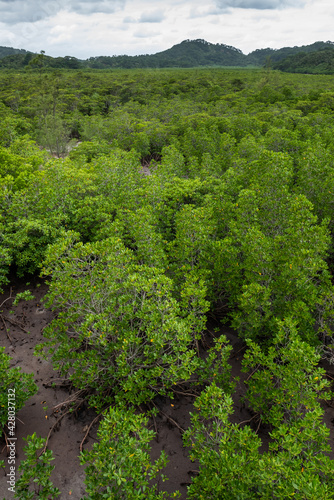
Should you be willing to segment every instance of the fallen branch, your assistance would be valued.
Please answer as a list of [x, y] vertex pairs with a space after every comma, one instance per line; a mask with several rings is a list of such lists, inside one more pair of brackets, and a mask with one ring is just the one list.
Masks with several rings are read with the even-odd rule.
[[[71, 381], [67, 379], [56, 378], [43, 383], [44, 388], [45, 387], [53, 387], [53, 384], [57, 385], [56, 386], [56, 388], [67, 387], [71, 385], [72, 385], [72, 383]], [[57, 381], [60, 380], [61, 382], [57, 384], [55, 384], [55, 381]]]
[[177, 386], [181, 386], [183, 384], [188, 384], [192, 385], [190, 384], [198, 382], [197, 381], [197, 379], [189, 379], [184, 381], [180, 381], [176, 384], [175, 385]]
[[242, 346], [237, 352], [233, 353], [232, 353], [231, 357], [232, 359], [236, 357], [240, 352], [247, 348], [247, 345], [246, 344]]
[[240, 425], [251, 422], [255, 417], [258, 417], [258, 414], [254, 415], [251, 419], [243, 421], [237, 424]]
[[8, 453], [9, 444], [8, 442], [6, 433], [3, 429], [3, 433], [5, 440], [6, 444], [5, 445], [1, 452], [2, 454], [3, 452], [7, 446], [7, 455]]
[[64, 417], [66, 415], [71, 412], [68, 410], [60, 416], [52, 426], [49, 431], [48, 436], [47, 434], [45, 445], [39, 454], [40, 457], [46, 451], [50, 437], [52, 433], [58, 426], [61, 421]]
[[61, 421], [67, 414], [75, 412], [78, 407], [84, 402], [84, 399], [79, 399], [79, 395], [85, 394], [85, 390], [80, 390], [75, 394], [76, 398], [67, 400], [53, 407], [52, 414], [54, 414], [58, 412], [58, 408], [63, 408], [61, 407], [66, 406], [72, 403], [76, 403], [76, 405], [75, 406], [68, 409], [61, 415], [60, 416], [52, 426], [47, 436], [45, 445], [39, 455], [40, 456], [46, 451], [50, 437], [53, 431], [57, 428]]
[[0, 316], [4, 326], [4, 328], [6, 332], [7, 337], [13, 346], [13, 341], [10, 336], [8, 332], [4, 317], [3, 317], [2, 313]]
[[183, 396], [198, 397], [198, 394], [188, 393], [182, 391], [178, 391], [172, 388], [173, 393], [179, 394]]
[[102, 415], [102, 413], [98, 414], [89, 425], [84, 437], [80, 444], [80, 452], [84, 451], [83, 450], [83, 446], [86, 439], [91, 429], [94, 424]]
[[30, 333], [29, 331], [25, 329], [25, 328], [21, 323], [16, 321], [17, 320], [12, 319], [7, 316], [5, 317], [6, 321], [7, 321], [14, 325], [14, 326], [18, 326], [21, 330], [28, 334]]
[[[54, 413], [56, 409], [61, 408], [64, 406], [67, 406], [72, 403], [77, 403], [75, 409], [77, 409], [85, 400], [85, 398], [83, 398], [79, 399], [79, 397], [84, 395], [86, 392], [85, 390], [81, 390], [76, 393], [75, 393], [73, 397], [72, 396], [68, 399], [60, 403], [53, 407], [53, 413]], [[76, 411], [74, 410], [72, 409], [72, 411]]]
[[3, 301], [0, 305], [0, 309], [5, 303], [5, 302], [13, 298], [12, 295], [12, 287], [10, 287], [10, 294], [8, 298]]
[[177, 422], [166, 414], [161, 410], [153, 403], [156, 408], [158, 409], [159, 413], [160, 413], [166, 418], [174, 425], [179, 429], [181, 433], [184, 433], [185, 431]]
[[[4, 324], [5, 325], [5, 321], [5, 320], [12, 324], [12, 325], [17, 326], [26, 333], [29, 334], [30, 332], [26, 330], [24, 326], [19, 322], [2, 314], [0, 314], [2, 320]], [[12, 295], [12, 288], [10, 288], [10, 293], [8, 298], [3, 301], [0, 305], [0, 309], [5, 303], [5, 302], [14, 298]], [[7, 335], [10, 340], [8, 333], [7, 334]], [[7, 331], [6, 326], [5, 327], [6, 331], [7, 332]]]
[[[159, 441], [158, 427], [157, 426], [155, 417], [153, 413], [152, 413], [153, 425], [155, 429], [156, 436], [155, 438], [157, 443], [159, 443], [160, 439]], [[148, 402], [148, 406], [150, 407], [150, 411], [151, 409], [150, 405]], [[139, 407], [142, 413], [141, 407], [140, 405]]]

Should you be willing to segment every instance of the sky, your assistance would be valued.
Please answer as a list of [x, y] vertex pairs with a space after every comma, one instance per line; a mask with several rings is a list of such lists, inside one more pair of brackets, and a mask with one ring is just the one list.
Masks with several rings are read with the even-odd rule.
[[0, 46], [20, 48], [40, 53], [41, 49], [53, 57], [70, 55], [82, 59], [102, 55], [122, 55], [151, 54], [165, 50], [186, 39], [203, 39], [212, 43], [221, 43], [238, 48], [245, 54], [257, 49], [270, 47], [276, 49], [288, 46], [297, 46], [310, 44], [316, 41], [334, 41], [334, 0], [205, 0], [157, 0], [153, 1], [121, 0], [0, 0]]

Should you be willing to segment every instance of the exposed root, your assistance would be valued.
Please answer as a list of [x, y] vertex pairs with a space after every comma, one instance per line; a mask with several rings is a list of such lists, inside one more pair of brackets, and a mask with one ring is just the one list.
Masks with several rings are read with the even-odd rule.
[[97, 415], [89, 425], [87, 430], [80, 444], [80, 452], [84, 451], [83, 450], [83, 446], [89, 433], [91, 429], [94, 424], [95, 423], [101, 418], [102, 414], [101, 412], [99, 415]]
[[258, 371], [259, 367], [258, 365], [249, 375], [246, 380], [247, 381]]
[[260, 417], [259, 422], [259, 423], [255, 432], [257, 434], [259, 430], [260, 426], [262, 422], [262, 420]]
[[243, 421], [237, 424], [240, 425], [245, 424], [251, 422], [254, 418], [258, 417], [258, 414], [255, 414], [253, 417], [247, 420]]
[[[159, 443], [160, 439], [159, 438], [158, 429], [155, 417], [155, 416], [152, 412], [151, 416], [153, 420], [153, 424], [155, 431], [156, 435], [155, 438], [157, 443]], [[142, 411], [140, 405], [139, 407], [142, 413]], [[148, 402], [148, 406], [150, 407], [150, 405]]]
[[0, 317], [3, 323], [5, 332], [6, 332], [7, 337], [12, 345], [13, 345], [13, 341], [9, 334], [9, 332], [6, 325], [4, 316], [1, 314], [0, 313]]
[[46, 451], [50, 437], [54, 430], [55, 430], [58, 428], [61, 421], [64, 417], [65, 416], [70, 413], [70, 409], [68, 410], [60, 416], [52, 426], [49, 431], [48, 436], [47, 434], [45, 445], [39, 454], [40, 457]]
[[198, 396], [198, 394], [183, 392], [185, 391], [178, 391], [172, 388], [173, 393], [178, 394], [184, 396], [188, 396], [197, 398]]
[[179, 429], [181, 433], [184, 433], [185, 431], [177, 422], [166, 414], [161, 410], [153, 403], [153, 404], [164, 417]]
[[[12, 343], [12, 341], [11, 337], [10, 337], [6, 326], [5, 321], [7, 321], [13, 325], [18, 327], [23, 331], [28, 334], [29, 334], [29, 330], [28, 332], [23, 325], [19, 322], [2, 314], [0, 314], [0, 316], [4, 325], [7, 336], [11, 343]], [[14, 298], [12, 294], [12, 288], [11, 286], [9, 297], [6, 299], [0, 304], [0, 308], [9, 300], [13, 299]]]
[[53, 409], [53, 413], [55, 413], [56, 409], [58, 411], [62, 409], [64, 407], [68, 407], [72, 404], [70, 403], [75, 403], [75, 404], [69, 411], [73, 412], [79, 408], [81, 404], [85, 401], [85, 398], [81, 396], [86, 395], [87, 391], [85, 390], [80, 390], [75, 393], [75, 394], [70, 396], [69, 399], [66, 400], [56, 405]]
[[[242, 351], [247, 348], [247, 345], [245, 344], [236, 352], [231, 354], [233, 355], [230, 357], [234, 358]], [[238, 343], [239, 345], [239, 342]]]
[[59, 427], [61, 421], [66, 415], [74, 413], [86, 399], [82, 396], [85, 396], [87, 391], [83, 390], [78, 390], [75, 394], [71, 396], [66, 400], [53, 407], [52, 414], [53, 415], [64, 409], [66, 410], [60, 415], [50, 429], [46, 439], [45, 445], [39, 455], [40, 456], [46, 451], [51, 434]]
[[[55, 378], [56, 379], [51, 379], [43, 384], [43, 386], [48, 388], [49, 387], [58, 388], [69, 387], [73, 384], [72, 383], [71, 381], [67, 379]], [[56, 385], [55, 381], [57, 381], [60, 380], [60, 383], [57, 383]]]
[[6, 443], [1, 452], [2, 454], [7, 447], [7, 455], [8, 453], [9, 445], [6, 432], [3, 429], [3, 433], [5, 440]]
[[9, 322], [15, 326], [17, 326], [23, 331], [28, 334], [31, 333], [27, 330], [26, 330], [24, 326], [19, 322], [10, 318], [7, 316], [6, 315], [5, 320]]
[[12, 293], [12, 287], [10, 287], [10, 293], [8, 298], [3, 301], [0, 305], [0, 308], [9, 300], [13, 298]]

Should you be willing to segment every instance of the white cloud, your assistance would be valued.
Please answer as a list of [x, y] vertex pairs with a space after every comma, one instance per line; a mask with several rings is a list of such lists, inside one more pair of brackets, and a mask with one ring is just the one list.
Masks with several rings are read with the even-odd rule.
[[[236, 47], [247, 53], [255, 49], [269, 47], [275, 48], [313, 43], [318, 40], [333, 40], [334, 5], [331, 0], [311, 0], [301, 3], [289, 1], [267, 0], [208, 0], [204, 5], [202, 0], [154, 0], [103, 1], [71, 1], [67, 0], [47, 1], [0, 0], [0, 45], [12, 46], [38, 52], [43, 49], [48, 54], [54, 56], [72, 55], [81, 59], [101, 55], [155, 53], [166, 49], [186, 39], [201, 38], [213, 43], [222, 43]], [[15, 15], [21, 22], [5, 21], [4, 13]], [[33, 6], [43, 7], [45, 15], [38, 17], [38, 9], [34, 11]], [[21, 6], [22, 12], [15, 12], [11, 9], [12, 5]], [[23, 21], [22, 11], [30, 15]], [[28, 22], [34, 14], [37, 20]]]
[[163, 21], [165, 17], [164, 13], [162, 10], [158, 9], [158, 10], [147, 12], [142, 13], [139, 19], [140, 24], [141, 23], [159, 23]]
[[217, 4], [219, 8], [223, 9], [228, 8], [253, 9], [262, 10], [275, 10], [293, 7], [300, 7], [306, 4], [306, 0], [244, 0], [217, 0]]
[[49, 18], [55, 15], [60, 11], [65, 10], [85, 15], [102, 12], [108, 14], [113, 13], [120, 9], [124, 8], [125, 4], [125, 0], [63, 0], [0, 0], [0, 16], [1, 22], [8, 24], [14, 24], [22, 22], [37, 22], [44, 19]]
[[134, 32], [134, 36], [137, 38], [142, 38], [147, 39], [154, 38], [160, 35], [160, 33], [156, 31], [155, 32], [151, 30], [147, 30], [141, 31], [143, 30], [138, 30]]
[[138, 20], [131, 16], [126, 16], [123, 20], [124, 23], [137, 23], [138, 21]]

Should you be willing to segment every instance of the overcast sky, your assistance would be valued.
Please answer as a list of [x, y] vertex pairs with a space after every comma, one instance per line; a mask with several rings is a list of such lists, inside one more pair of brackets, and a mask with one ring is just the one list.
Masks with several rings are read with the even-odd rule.
[[157, 0], [153, 1], [121, 0], [0, 0], [0, 45], [26, 49], [35, 52], [45, 51], [48, 55], [55, 56], [69, 55], [84, 59], [92, 56], [122, 54], [151, 54], [167, 49], [183, 40], [201, 38], [213, 43], [223, 43], [240, 49], [246, 54], [256, 49], [269, 47], [274, 48], [308, 44], [318, 41], [334, 40], [334, 0], [206, 0]]

